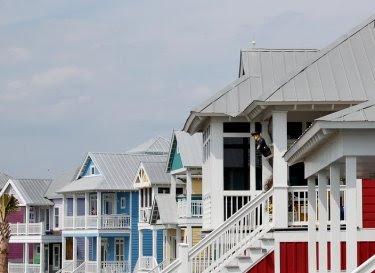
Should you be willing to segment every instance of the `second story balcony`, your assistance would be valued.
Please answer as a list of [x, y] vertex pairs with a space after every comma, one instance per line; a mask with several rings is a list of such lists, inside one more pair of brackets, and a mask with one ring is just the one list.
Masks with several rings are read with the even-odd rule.
[[190, 209], [189, 208], [188, 201], [186, 200], [178, 200], [177, 203], [178, 213], [178, 217], [181, 218], [201, 218], [203, 215], [203, 204], [202, 200], [191, 200]]
[[45, 225], [44, 222], [39, 222], [41, 223], [18, 223], [10, 224], [10, 234], [14, 236], [31, 235], [46, 235]]
[[129, 215], [120, 214], [122, 215], [117, 215], [111, 214], [113, 215], [103, 215], [99, 216], [95, 215], [83, 216], [65, 216], [64, 221], [64, 229], [127, 229], [131, 227], [131, 220]]

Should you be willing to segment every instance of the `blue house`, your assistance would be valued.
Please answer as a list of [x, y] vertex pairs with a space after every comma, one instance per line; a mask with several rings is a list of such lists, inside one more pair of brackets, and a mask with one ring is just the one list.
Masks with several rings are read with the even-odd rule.
[[[88, 153], [75, 179], [57, 192], [63, 194], [63, 211], [62, 252], [63, 272], [71, 272], [75, 269], [84, 272], [133, 272], [139, 257], [139, 233], [138, 229], [139, 207], [139, 196], [138, 191], [133, 184], [133, 179], [141, 162], [156, 162], [165, 161], [169, 145], [168, 141], [162, 138], [157, 138], [126, 153]], [[152, 249], [152, 241], [144, 240], [144, 249]]]

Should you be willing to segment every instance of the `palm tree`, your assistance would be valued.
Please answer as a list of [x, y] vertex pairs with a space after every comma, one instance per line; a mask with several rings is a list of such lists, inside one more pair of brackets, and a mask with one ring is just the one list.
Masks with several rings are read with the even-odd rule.
[[10, 213], [16, 211], [18, 208], [18, 201], [13, 195], [3, 194], [0, 198], [0, 273], [8, 273], [8, 248], [10, 236], [10, 226], [8, 221], [8, 217]]

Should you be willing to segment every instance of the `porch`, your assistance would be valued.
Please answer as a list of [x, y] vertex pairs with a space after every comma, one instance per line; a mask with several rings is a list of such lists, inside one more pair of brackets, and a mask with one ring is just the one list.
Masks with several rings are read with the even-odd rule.
[[123, 215], [113, 214], [111, 215], [103, 215], [99, 216], [95, 215], [81, 216], [64, 216], [64, 229], [130, 229], [131, 224], [131, 220], [129, 215]]
[[10, 231], [12, 236], [33, 235], [46, 235], [45, 224], [44, 222], [39, 222], [41, 223], [18, 223], [10, 224]]

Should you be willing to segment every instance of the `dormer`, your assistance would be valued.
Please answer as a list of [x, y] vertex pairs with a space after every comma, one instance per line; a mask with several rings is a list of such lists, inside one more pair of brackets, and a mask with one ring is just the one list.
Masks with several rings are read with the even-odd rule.
[[101, 174], [100, 173], [94, 162], [91, 158], [92, 157], [88, 156], [83, 166], [80, 176], [81, 177], [97, 176]]
[[138, 169], [134, 180], [134, 184], [136, 188], [140, 188], [151, 187], [150, 179], [149, 178], [147, 174], [143, 163], [140, 163], [140, 165]]

